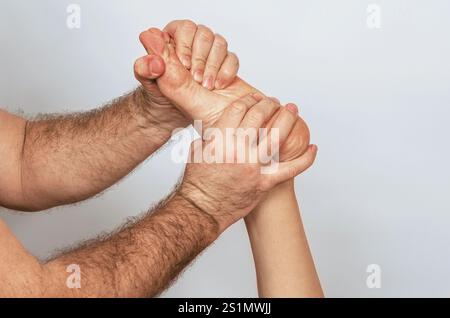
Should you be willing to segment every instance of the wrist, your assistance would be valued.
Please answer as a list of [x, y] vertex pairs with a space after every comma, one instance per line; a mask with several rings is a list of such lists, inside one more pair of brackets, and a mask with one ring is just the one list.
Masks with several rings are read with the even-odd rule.
[[140, 126], [149, 136], [158, 138], [165, 143], [169, 140], [175, 130], [181, 128], [186, 128], [190, 123], [175, 107], [169, 104], [165, 105], [161, 105], [156, 102], [154, 97], [144, 88], [140, 85], [132, 94], [132, 105], [138, 118]]
[[210, 196], [203, 190], [193, 183], [184, 181], [180, 188], [178, 192], [179, 196], [181, 197], [191, 205], [196, 207], [197, 211], [212, 221], [215, 225], [215, 229], [217, 236], [224, 232], [233, 222], [227, 219], [228, 214], [221, 211], [220, 204], [217, 204], [217, 200]]
[[189, 190], [181, 186], [178, 190], [173, 199], [173, 201], [178, 201], [183, 207], [183, 211], [188, 210], [197, 217], [199, 221], [195, 222], [196, 224], [200, 223], [203, 224], [202, 229], [203, 234], [208, 238], [211, 243], [217, 239], [223, 231], [221, 223], [211, 214], [208, 212], [208, 208], [206, 204], [200, 199], [198, 194], [194, 194]]
[[283, 214], [286, 211], [274, 211], [272, 207], [282, 206], [286, 202], [292, 200], [296, 200], [294, 179], [292, 179], [278, 185], [268, 193], [253, 211], [245, 218], [245, 222], [248, 228], [257, 228], [259, 223], [265, 223], [268, 219], [270, 220], [274, 218], [273, 212], [278, 216]]

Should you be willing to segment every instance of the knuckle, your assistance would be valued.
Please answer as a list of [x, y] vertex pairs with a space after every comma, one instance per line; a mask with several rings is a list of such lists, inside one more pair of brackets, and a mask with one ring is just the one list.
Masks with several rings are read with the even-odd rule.
[[273, 100], [272, 99], [268, 97], [265, 97], [261, 100], [260, 104], [264, 105], [264, 107], [270, 107], [274, 105], [275, 104]]
[[207, 62], [207, 59], [204, 57], [200, 56], [196, 56], [193, 58], [193, 62], [196, 66], [197, 64], [197, 68], [200, 66], [205, 66]]
[[230, 111], [235, 114], [238, 114], [246, 112], [247, 108], [246, 109], [246, 105], [241, 102], [233, 102], [230, 107]]
[[218, 34], [215, 35], [214, 45], [220, 48], [227, 49], [228, 47], [228, 43], [224, 37]]
[[219, 66], [215, 64], [211, 63], [206, 63], [206, 67], [210, 73], [211, 72], [217, 73], [219, 70]]
[[293, 118], [295, 118], [293, 114], [288, 110], [287, 110], [285, 106], [283, 108], [282, 106], [279, 115], [278, 119], [281, 121], [287, 122], [285, 121], [291, 122]]
[[175, 19], [177, 20], [173, 20], [168, 23], [165, 28], [165, 29], [172, 25], [176, 25], [177, 27], [182, 21], [183, 20], [179, 20]]
[[275, 101], [269, 98], [265, 98], [263, 101], [268, 109], [271, 111], [273, 111], [278, 108], [280, 107]]
[[191, 31], [191, 30], [194, 31], [197, 29], [197, 24], [191, 20], [187, 19], [185, 20], [183, 20], [179, 23], [181, 23], [181, 26], [184, 30]]
[[251, 124], [258, 125], [263, 121], [264, 121], [264, 116], [260, 113], [254, 113], [249, 115], [248, 120]]
[[187, 44], [184, 43], [179, 46], [179, 50], [184, 53], [187, 57], [191, 58], [192, 50], [191, 46]]
[[253, 108], [248, 115], [248, 120], [252, 122], [253, 123], [257, 123], [263, 121], [265, 118], [265, 113], [262, 109], [258, 108]]
[[273, 107], [277, 107], [279, 106], [278, 101], [274, 98], [266, 98], [267, 101], [269, 105]]
[[235, 77], [236, 75], [236, 69], [232, 67], [230, 67], [226, 65], [225, 67], [221, 67], [219, 77], [226, 79], [230, 79]]
[[218, 77], [221, 78], [225, 79], [230, 78], [233, 76], [234, 76], [234, 72], [227, 68], [221, 68]]
[[246, 103], [247, 104], [250, 106], [255, 106], [253, 105], [257, 104], [257, 100], [250, 94], [248, 95], [246, 95], [243, 99]]
[[210, 42], [214, 41], [215, 36], [213, 32], [207, 27], [203, 25], [199, 25], [197, 31], [200, 40]]
[[224, 78], [231, 78], [235, 76], [236, 76], [237, 71], [239, 68], [239, 63], [238, 59], [234, 56], [232, 56], [229, 54], [227, 59], [225, 63], [223, 65], [225, 66], [220, 69], [220, 72], [219, 77]]

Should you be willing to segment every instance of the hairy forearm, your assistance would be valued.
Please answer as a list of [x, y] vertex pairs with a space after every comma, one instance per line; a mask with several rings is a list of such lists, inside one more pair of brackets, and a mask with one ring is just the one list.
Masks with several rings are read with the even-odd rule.
[[142, 89], [137, 90], [116, 100], [100, 109], [84, 113], [45, 117], [27, 122], [25, 132], [21, 162], [21, 188], [24, 198], [15, 207], [25, 210], [40, 210], [59, 205], [72, 203], [86, 199], [106, 189], [125, 176], [169, 139], [174, 126], [161, 122], [157, 115], [152, 113], [152, 106]]
[[252, 247], [256, 269], [259, 295], [263, 297], [322, 297], [323, 294], [306, 238], [295, 194], [293, 181], [289, 181], [272, 190], [265, 199], [246, 219], [246, 223]]
[[[175, 195], [170, 201], [162, 204], [151, 213], [139, 220], [106, 237], [89, 242], [74, 250], [66, 253], [38, 267], [31, 258], [26, 263], [23, 259], [20, 266], [28, 265], [17, 277], [30, 277], [27, 283], [20, 284], [14, 277], [9, 276], [10, 286], [3, 284], [0, 293], [9, 296], [54, 297], [147, 297], [156, 296], [166, 288], [170, 283], [197, 255], [217, 238], [218, 228], [213, 219], [199, 210], [179, 195]], [[80, 288], [68, 288], [67, 281], [70, 273], [66, 272], [70, 265], [79, 267], [81, 273]], [[9, 255], [14, 255], [19, 253], [10, 252]], [[18, 260], [9, 260], [10, 264]], [[2, 273], [8, 273], [5, 268]]]

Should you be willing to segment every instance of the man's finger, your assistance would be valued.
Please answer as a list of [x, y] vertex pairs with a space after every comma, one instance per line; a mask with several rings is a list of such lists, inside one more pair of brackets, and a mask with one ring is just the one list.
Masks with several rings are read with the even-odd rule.
[[141, 82], [156, 79], [163, 75], [165, 71], [165, 64], [163, 60], [160, 56], [154, 55], [149, 55], [142, 57], [137, 60], [134, 65], [134, 70], [136, 78]]
[[[157, 79], [159, 88], [162, 94], [168, 98], [176, 105], [183, 105], [179, 107], [194, 120], [198, 119], [201, 120], [207, 118], [211, 113], [210, 105], [221, 102], [221, 96], [205, 89], [193, 81], [191, 74], [182, 64], [179, 59], [172, 44], [168, 43], [166, 37], [163, 32], [157, 29], [151, 29], [140, 34], [140, 39], [149, 54], [161, 56], [165, 63], [165, 71], [163, 75]], [[207, 103], [204, 101], [210, 101]]]
[[208, 57], [204, 74], [202, 86], [206, 88], [211, 90], [215, 88], [215, 82], [218, 74], [220, 70], [222, 64], [227, 56], [228, 52], [228, 44], [224, 37], [220, 35], [216, 34], [211, 50]]
[[242, 122], [240, 126], [243, 128], [252, 128], [257, 129], [262, 128], [265, 123], [270, 119], [277, 109], [280, 106], [268, 98], [263, 98], [265, 99], [261, 100], [249, 110]]
[[193, 21], [187, 20], [179, 20], [169, 23], [163, 30], [168, 33], [173, 39], [176, 47], [176, 53], [178, 57], [182, 63], [187, 69], [191, 69], [192, 51], [192, 47], [194, 40], [195, 35], [197, 31], [197, 25]]
[[236, 54], [229, 52], [222, 65], [216, 79], [215, 86], [216, 89], [223, 89], [230, 85], [236, 77], [239, 69], [239, 60]]
[[238, 128], [241, 124], [242, 121], [246, 115], [248, 111], [258, 103], [258, 99], [251, 94], [245, 96], [238, 100], [237, 100], [225, 109], [221, 117], [215, 126], [223, 131], [228, 128]]
[[195, 81], [199, 83], [203, 82], [205, 67], [206, 69], [206, 63], [211, 49], [215, 38], [214, 33], [210, 29], [202, 25], [198, 25], [197, 32], [194, 38], [192, 53], [192, 66], [191, 71]]
[[[278, 108], [279, 106], [271, 100], [267, 98], [261, 100], [248, 111], [241, 123], [240, 128], [243, 129], [241, 133], [244, 133], [250, 147], [248, 154], [248, 158], [252, 163], [251, 154], [257, 154], [258, 146], [258, 139], [260, 131], [260, 128], [263, 128], [264, 124], [268, 121]], [[255, 98], [257, 98], [258, 94], [254, 94]], [[253, 160], [257, 160], [255, 156]]]
[[272, 157], [278, 155], [281, 147], [289, 136], [297, 121], [298, 115], [298, 109], [296, 105], [292, 104], [288, 104], [279, 111], [275, 120], [269, 129], [268, 135], [263, 138], [260, 142], [259, 147], [260, 151], [267, 151], [267, 149], [272, 149]]
[[280, 143], [284, 143], [287, 138], [292, 130], [297, 120], [298, 116], [298, 107], [294, 104], [291, 103], [286, 105], [280, 112], [277, 118], [273, 124], [271, 128], [279, 129], [280, 133]]

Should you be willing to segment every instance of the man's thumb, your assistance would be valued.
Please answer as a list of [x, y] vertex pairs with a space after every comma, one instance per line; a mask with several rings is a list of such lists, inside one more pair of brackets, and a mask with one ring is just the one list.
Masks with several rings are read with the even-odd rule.
[[148, 55], [138, 59], [135, 63], [134, 67], [134, 71], [137, 79], [142, 82], [143, 81], [154, 80], [160, 77], [164, 74], [165, 70], [165, 63], [161, 56], [154, 55]]

